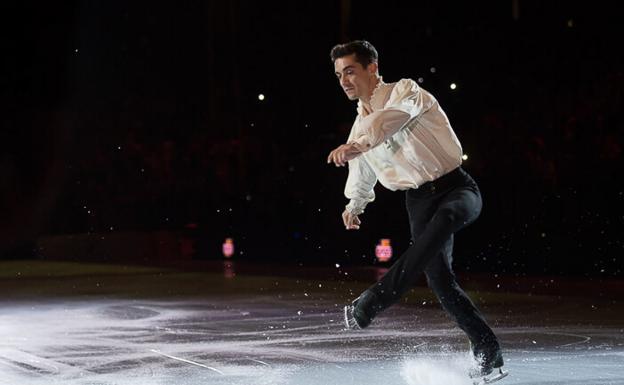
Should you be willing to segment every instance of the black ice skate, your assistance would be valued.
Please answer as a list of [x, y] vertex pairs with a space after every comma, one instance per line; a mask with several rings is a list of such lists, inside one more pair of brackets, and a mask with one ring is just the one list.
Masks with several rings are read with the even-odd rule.
[[346, 329], [357, 330], [363, 329], [370, 325], [371, 322], [378, 312], [382, 310], [382, 306], [380, 305], [377, 297], [373, 292], [366, 290], [357, 298], [353, 301], [351, 305], [346, 305], [344, 308], [344, 318]]
[[472, 352], [477, 363], [477, 368], [474, 372], [470, 373], [474, 385], [483, 385], [492, 383], [501, 379], [507, 376], [509, 372], [503, 371], [503, 367], [504, 363], [501, 350], [497, 342], [494, 343], [470, 344]]

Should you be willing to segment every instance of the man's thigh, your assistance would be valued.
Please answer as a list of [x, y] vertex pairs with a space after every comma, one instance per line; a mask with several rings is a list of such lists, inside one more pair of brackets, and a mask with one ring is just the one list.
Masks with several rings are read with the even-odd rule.
[[434, 217], [440, 216], [449, 221], [452, 227], [452, 232], [455, 232], [464, 227], [470, 224], [476, 220], [480, 214], [482, 207], [482, 200], [478, 188], [470, 186], [461, 186], [451, 191], [443, 197], [437, 206]]

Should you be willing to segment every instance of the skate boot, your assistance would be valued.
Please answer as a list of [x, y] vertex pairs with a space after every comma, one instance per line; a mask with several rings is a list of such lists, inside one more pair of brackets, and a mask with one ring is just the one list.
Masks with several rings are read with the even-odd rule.
[[500, 380], [509, 374], [502, 369], [504, 363], [501, 350], [499, 344], [495, 341], [495, 342], [474, 344], [470, 341], [470, 347], [478, 366], [476, 370], [470, 374], [474, 381], [474, 385], [488, 384]]
[[347, 329], [357, 330], [366, 328], [371, 323], [373, 318], [383, 309], [376, 295], [372, 291], [366, 290], [357, 298], [353, 301], [351, 305], [346, 305], [344, 308], [344, 317], [345, 325]]

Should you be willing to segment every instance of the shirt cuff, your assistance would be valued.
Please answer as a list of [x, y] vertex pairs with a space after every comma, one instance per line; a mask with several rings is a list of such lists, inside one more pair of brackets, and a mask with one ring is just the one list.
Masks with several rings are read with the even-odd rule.
[[345, 207], [346, 210], [353, 215], [359, 215], [363, 213], [365, 208], [367, 204], [364, 200], [351, 199], [351, 201]]
[[371, 145], [369, 136], [367, 135], [363, 135], [358, 138], [350, 141], [349, 144], [353, 144], [356, 149], [362, 153], [363, 153], [371, 149], [372, 145]]

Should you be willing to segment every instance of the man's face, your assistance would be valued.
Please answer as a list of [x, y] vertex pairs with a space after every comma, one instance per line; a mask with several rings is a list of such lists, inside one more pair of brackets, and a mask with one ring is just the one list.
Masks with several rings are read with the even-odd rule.
[[342, 88], [350, 100], [355, 100], [363, 98], [367, 99], [372, 92], [373, 81], [377, 68], [377, 63], [371, 63], [365, 69], [361, 63], [357, 62], [355, 54], [352, 54], [336, 59], [334, 63], [335, 73]]

